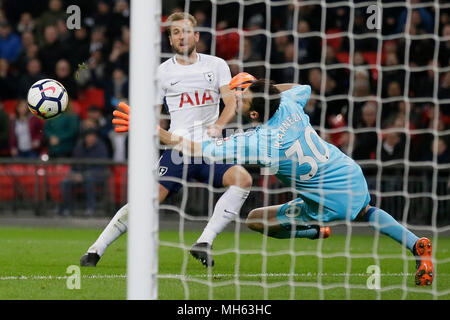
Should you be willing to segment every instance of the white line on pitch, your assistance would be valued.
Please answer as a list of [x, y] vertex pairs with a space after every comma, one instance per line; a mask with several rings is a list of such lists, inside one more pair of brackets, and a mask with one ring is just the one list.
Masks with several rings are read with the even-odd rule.
[[[269, 278], [282, 277], [306, 277], [327, 276], [343, 277], [347, 276], [354, 277], [366, 277], [370, 274], [362, 273], [355, 273], [351, 274], [343, 273], [297, 273], [293, 274], [287, 273], [270, 273], [248, 274], [236, 274], [227, 273], [223, 274], [202, 274], [194, 275], [172, 274], [162, 274], [158, 275], [158, 278], [165, 279], [184, 279], [207, 278], [224, 278], [247, 277], [265, 277]], [[23, 275], [19, 276], [0, 276], [0, 281], [13, 280], [63, 280], [68, 278], [68, 276], [36, 275], [30, 275], [28, 276]], [[97, 275], [82, 275], [82, 278], [87, 279], [123, 279], [127, 278], [126, 274]], [[379, 275], [386, 276], [396, 277], [403, 276], [411, 276], [415, 273], [387, 273]], [[444, 276], [448, 274], [440, 274], [440, 276]]]

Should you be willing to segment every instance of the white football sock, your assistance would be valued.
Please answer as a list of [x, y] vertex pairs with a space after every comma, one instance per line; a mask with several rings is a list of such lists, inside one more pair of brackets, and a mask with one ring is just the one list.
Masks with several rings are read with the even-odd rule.
[[236, 186], [230, 186], [227, 191], [223, 194], [217, 202], [212, 216], [199, 239], [198, 238], [197, 243], [205, 242], [212, 244], [216, 236], [232, 221], [239, 215], [240, 210], [248, 196], [250, 191]]
[[89, 248], [87, 252], [92, 253], [96, 253], [100, 256], [102, 256], [109, 245], [127, 231], [128, 221], [128, 204], [126, 204], [117, 212], [113, 218], [109, 223], [93, 245]]

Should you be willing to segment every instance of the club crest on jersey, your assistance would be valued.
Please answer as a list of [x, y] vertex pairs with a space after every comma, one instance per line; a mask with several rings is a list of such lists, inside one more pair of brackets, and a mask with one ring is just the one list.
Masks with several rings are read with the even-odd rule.
[[214, 73], [211, 71], [207, 72], [206, 73], [205, 71], [204, 76], [207, 82], [208, 81], [209, 83], [213, 83], [214, 79]]
[[167, 173], [168, 169], [168, 168], [164, 166], [160, 166], [158, 170], [158, 172], [159, 176], [163, 176]]

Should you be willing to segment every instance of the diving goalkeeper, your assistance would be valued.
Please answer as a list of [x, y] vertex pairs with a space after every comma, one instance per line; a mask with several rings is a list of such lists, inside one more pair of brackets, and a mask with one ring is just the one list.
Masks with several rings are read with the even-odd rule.
[[[265, 80], [257, 80], [250, 83], [245, 89], [237, 92], [238, 106], [237, 110], [255, 126], [253, 130], [223, 139], [195, 142], [172, 134], [159, 128], [161, 142], [185, 153], [211, 159], [216, 162], [224, 161], [243, 164], [253, 164], [270, 168], [271, 172], [285, 184], [297, 191], [299, 197], [285, 204], [254, 209], [249, 214], [246, 222], [249, 228], [275, 238], [317, 238], [320, 229], [311, 227], [312, 222], [324, 223], [334, 221], [366, 221], [372, 227], [408, 248], [416, 258], [416, 285], [431, 285], [433, 280], [432, 243], [428, 238], [419, 238], [400, 224], [390, 215], [381, 209], [369, 205], [370, 197], [366, 181], [359, 165], [333, 145], [321, 139], [309, 123], [309, 118], [303, 109], [310, 97], [311, 89], [308, 85], [285, 84], [276, 86]], [[231, 82], [233, 89], [242, 89], [239, 83], [235, 84], [237, 75]]]

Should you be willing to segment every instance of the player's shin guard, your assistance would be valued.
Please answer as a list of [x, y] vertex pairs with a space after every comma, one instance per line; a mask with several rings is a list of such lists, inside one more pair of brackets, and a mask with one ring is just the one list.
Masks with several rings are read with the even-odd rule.
[[97, 253], [101, 257], [104, 253], [106, 249], [109, 245], [123, 234], [127, 229], [128, 221], [127, 223], [128, 215], [128, 204], [126, 204], [118, 211], [110, 222], [93, 245], [88, 249], [87, 253]]
[[366, 220], [370, 223], [370, 226], [384, 234], [390, 237], [399, 243], [405, 246], [413, 253], [414, 246], [416, 242], [419, 238], [410, 231], [397, 222], [393, 217], [386, 212], [381, 209], [375, 207], [371, 207], [367, 212], [365, 216]]
[[230, 186], [227, 191], [223, 194], [217, 202], [212, 216], [199, 239], [198, 238], [197, 243], [202, 243], [204, 242], [212, 244], [216, 236], [232, 221], [238, 217], [240, 210], [248, 196], [250, 191], [236, 186]]

